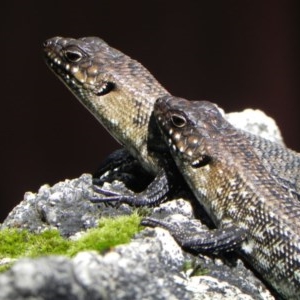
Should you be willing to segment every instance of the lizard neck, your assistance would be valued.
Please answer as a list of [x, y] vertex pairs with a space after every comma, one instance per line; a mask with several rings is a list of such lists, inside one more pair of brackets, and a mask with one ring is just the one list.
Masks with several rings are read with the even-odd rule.
[[157, 98], [168, 93], [157, 81], [146, 68], [136, 61], [108, 45], [101, 39], [94, 37], [89, 37], [78, 39], [56, 37], [48, 40], [44, 43], [45, 59], [50, 68], [75, 95], [82, 104], [87, 108], [118, 142], [122, 144], [135, 158], [139, 159], [143, 167], [153, 173], [157, 173], [158, 165], [155, 158], [148, 151], [148, 135], [153, 136], [150, 118], [154, 107], [154, 103]]
[[167, 93], [167, 91], [161, 87], [152, 90], [150, 95], [144, 92], [146, 91], [137, 90], [117, 89], [104, 96], [96, 96], [91, 94], [79, 97], [77, 96], [79, 100], [96, 118], [120, 144], [124, 146], [134, 157], [136, 157], [147, 170], [153, 173], [157, 173], [157, 159], [150, 154], [148, 150], [148, 139], [152, 129], [150, 125], [150, 117], [153, 111], [154, 104], [157, 98]]

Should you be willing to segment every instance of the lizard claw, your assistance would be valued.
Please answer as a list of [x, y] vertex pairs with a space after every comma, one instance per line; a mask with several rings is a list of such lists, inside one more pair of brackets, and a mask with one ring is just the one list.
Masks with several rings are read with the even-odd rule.
[[102, 187], [94, 185], [93, 189], [96, 194], [94, 196], [90, 197], [90, 201], [94, 203], [109, 202], [115, 202], [126, 203], [130, 204], [134, 201], [133, 199], [135, 198], [134, 194], [131, 190], [127, 189], [123, 183], [119, 182], [112, 182], [114, 183], [107, 186], [109, 187]]
[[93, 185], [93, 189], [98, 196], [90, 198], [93, 203], [106, 202], [111, 202], [116, 201], [120, 203], [125, 203], [135, 207], [144, 206], [154, 206], [159, 204], [167, 199], [167, 194], [170, 190], [168, 178], [166, 173], [164, 169], [161, 170], [154, 179], [143, 192], [136, 193], [126, 187], [124, 183], [118, 181], [114, 181], [110, 184], [105, 184], [101, 187]]

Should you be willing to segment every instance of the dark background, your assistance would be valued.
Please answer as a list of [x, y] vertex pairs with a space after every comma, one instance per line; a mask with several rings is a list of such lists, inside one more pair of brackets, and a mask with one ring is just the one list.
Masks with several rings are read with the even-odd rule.
[[172, 94], [190, 99], [208, 99], [217, 103], [227, 111], [241, 110], [247, 107], [259, 108], [276, 119], [282, 131], [287, 145], [300, 152], [299, 127], [299, 32], [296, 28], [299, 12], [296, 1], [251, 1], [245, 0], [195, 1], [139, 1], [100, 1], [1, 1], [1, 68], [0, 72], [1, 94], [1, 110], [0, 127], [1, 141], [0, 222], [7, 215], [8, 211], [22, 199], [25, 191], [37, 191], [40, 185], [46, 183], [53, 184], [66, 178], [74, 178], [85, 172], [93, 172], [101, 161], [118, 145], [103, 128], [48, 69], [43, 61], [41, 45], [45, 39], [56, 35], [76, 37], [89, 36], [99, 36], [118, 49], [143, 63]]

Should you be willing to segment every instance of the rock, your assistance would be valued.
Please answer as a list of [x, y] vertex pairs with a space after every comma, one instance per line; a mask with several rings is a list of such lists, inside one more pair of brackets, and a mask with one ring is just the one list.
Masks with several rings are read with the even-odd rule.
[[234, 112], [226, 114], [226, 118], [230, 123], [236, 127], [254, 134], [259, 135], [274, 142], [277, 142], [283, 144], [283, 139], [280, 131], [275, 121], [270, 117], [260, 110], [246, 109], [241, 112]]
[[[183, 263], [195, 258], [183, 252], [166, 230], [158, 228], [143, 230], [130, 244], [120, 246], [103, 255], [92, 252], [81, 252], [72, 259], [56, 256], [33, 259], [21, 259], [8, 271], [0, 276], [0, 299], [92, 299], [198, 299], [272, 299], [266, 290], [250, 271], [246, 270], [241, 261], [235, 269], [225, 266], [219, 259], [217, 265], [208, 258], [196, 259], [205, 271], [205, 275], [189, 277], [191, 270], [186, 271], [182, 270]], [[264, 298], [264, 293], [269, 296]]]
[[[214, 259], [204, 256], [194, 256], [182, 250], [166, 230], [159, 228], [147, 228], [134, 237], [130, 244], [118, 246], [104, 254], [93, 252], [82, 252], [71, 258], [59, 256], [42, 257], [33, 259], [27, 258], [20, 259], [6, 272], [0, 275], [0, 299], [109, 299], [257, 299], [274, 299], [264, 285], [250, 270], [246, 268], [241, 260]], [[132, 208], [125, 204], [116, 207], [92, 204], [88, 199], [92, 194], [92, 176], [84, 173], [81, 177], [71, 180], [66, 180], [51, 187], [47, 185], [42, 186], [37, 193], [26, 193], [23, 201], [13, 209], [2, 225], [2, 228], [13, 227], [28, 229], [34, 232], [40, 232], [46, 229], [57, 228], [63, 236], [72, 238], [82, 231], [97, 225], [97, 220], [103, 216], [114, 216], [132, 213]], [[188, 230], [200, 232], [206, 231], [207, 227], [198, 220], [193, 220], [195, 213], [189, 202], [184, 199], [177, 199], [163, 204], [151, 210], [152, 217], [165, 219], [182, 227], [189, 226]], [[260, 112], [251, 110], [240, 113], [227, 115], [228, 119], [237, 126], [280, 142], [282, 137], [274, 122]]]
[[[71, 259], [63, 257], [51, 257], [35, 259], [22, 259], [17, 263], [5, 274], [0, 276], [0, 284], [1, 290], [0, 299], [23, 299], [27, 296], [36, 299], [189, 299], [188, 292], [182, 286], [173, 279], [174, 275], [180, 268], [183, 261], [182, 251], [164, 230], [157, 230], [155, 239], [152, 231], [150, 237], [141, 236], [128, 245], [119, 247], [103, 256], [93, 252], [83, 252]], [[162, 240], [170, 246], [166, 249], [162, 249]]]
[[67, 237], [73, 235], [79, 231], [97, 226], [97, 220], [102, 216], [115, 216], [119, 215], [130, 214], [133, 210], [128, 206], [122, 205], [117, 209], [103, 204], [95, 205], [89, 201], [89, 197], [93, 195], [92, 184], [92, 176], [89, 174], [84, 174], [78, 178], [71, 180], [67, 180], [58, 183], [51, 187], [47, 185], [43, 185], [36, 194], [31, 192], [25, 193], [24, 200], [12, 210], [2, 224], [2, 228], [13, 228], [13, 227], [25, 229], [38, 233], [46, 229], [56, 228], [60, 231], [61, 235]]
[[[239, 260], [236, 267], [229, 267], [219, 259], [213, 260], [207, 257], [198, 258], [184, 252], [173, 239], [168, 232], [160, 228], [151, 229], [146, 228], [134, 238], [130, 244], [119, 246], [103, 255], [93, 252], [81, 252], [72, 259], [56, 256], [33, 259], [25, 258], [16, 262], [10, 270], [0, 276], [0, 299], [24, 299], [28, 296], [32, 299], [184, 299], [273, 299], [260, 281], [248, 270], [244, 266]], [[191, 220], [193, 213], [191, 205], [183, 199], [178, 199], [163, 204], [153, 210], [153, 216], [165, 218], [182, 226], [189, 226], [188, 230], [191, 230]], [[199, 220], [194, 220], [192, 229], [201, 232], [207, 230], [206, 226], [201, 224]], [[193, 269], [199, 267], [204, 275], [192, 275]], [[193, 266], [184, 271], [183, 266], [188, 262]]]

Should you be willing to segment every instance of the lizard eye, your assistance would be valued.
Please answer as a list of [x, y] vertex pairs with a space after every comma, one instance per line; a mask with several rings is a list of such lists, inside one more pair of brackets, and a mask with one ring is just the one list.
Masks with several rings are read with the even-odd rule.
[[184, 127], [186, 124], [187, 123], [185, 118], [182, 116], [177, 114], [174, 114], [171, 116], [171, 120], [174, 126], [180, 128]]
[[69, 49], [65, 50], [64, 54], [66, 58], [69, 62], [78, 62], [82, 59], [83, 55], [80, 51], [72, 49]]

